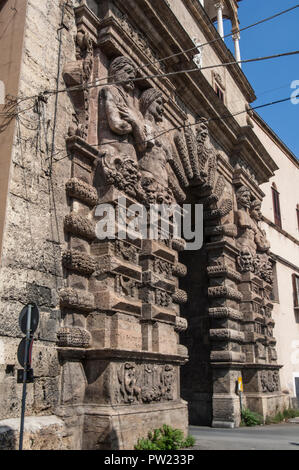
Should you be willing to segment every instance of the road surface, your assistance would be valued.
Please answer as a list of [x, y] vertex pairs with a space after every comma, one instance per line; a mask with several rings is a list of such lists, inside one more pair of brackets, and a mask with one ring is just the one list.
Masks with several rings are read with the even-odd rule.
[[206, 427], [190, 426], [189, 433], [195, 437], [196, 441], [196, 445], [194, 449], [199, 450], [299, 450], [299, 424], [283, 423], [282, 424], [250, 427], [244, 427], [233, 429], [219, 429]]

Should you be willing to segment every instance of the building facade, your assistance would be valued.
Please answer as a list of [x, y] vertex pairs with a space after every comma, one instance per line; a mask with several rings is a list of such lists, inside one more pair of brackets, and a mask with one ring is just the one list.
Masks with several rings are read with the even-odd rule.
[[[187, 432], [188, 422], [226, 428], [240, 425], [240, 401], [236, 386], [240, 376], [243, 380], [245, 405], [266, 417], [289, 405], [289, 394], [283, 393], [280, 381], [286, 386], [289, 370], [281, 377], [284, 345], [278, 346], [273, 331], [275, 318], [280, 323], [281, 310], [276, 316], [272, 267], [274, 259], [279, 284], [279, 251], [267, 220], [269, 207], [265, 203], [265, 217], [261, 217], [262, 200], [284, 159], [274, 156], [264, 128], [248, 109], [256, 97], [239, 64], [222, 65], [236, 60], [223, 41], [222, 17], [231, 19], [237, 61], [240, 57], [238, 1], [156, 0], [78, 0], [68, 1], [6, 0], [0, 9], [0, 33], [6, 45], [1, 68], [9, 97], [1, 110], [1, 177], [0, 200], [1, 237], [0, 390], [1, 446], [15, 446], [22, 391], [16, 380], [18, 366], [16, 353], [22, 335], [18, 323], [19, 313], [26, 303], [35, 302], [41, 312], [32, 358], [35, 380], [28, 388], [26, 443], [31, 448], [105, 449], [130, 449], [147, 432], [165, 423]], [[141, 237], [141, 226], [132, 225], [134, 212], [141, 213], [153, 204], [171, 204], [194, 211], [199, 204], [203, 209], [203, 246], [189, 250], [185, 240], [174, 233], [174, 212], [169, 220], [170, 236], [162, 237], [163, 214], [153, 223], [158, 237]], [[114, 236], [101, 237], [98, 229], [117, 215]], [[124, 224], [135, 234], [122, 237]], [[34, 420], [39, 420], [40, 433], [34, 433]], [[146, 215], [142, 227], [150, 225]]]
[[298, 236], [299, 231], [298, 208], [298, 191], [297, 187], [299, 174], [299, 167], [298, 160], [263, 121], [259, 116], [255, 116], [254, 123], [254, 129], [261, 140], [270, 153], [279, 168], [269, 182], [261, 186], [265, 194], [262, 207], [263, 217], [263, 227], [271, 244], [271, 256], [274, 262], [274, 273], [273, 300], [274, 304], [273, 315], [275, 322], [274, 334], [277, 339], [277, 346], [278, 362], [283, 365], [281, 372], [281, 384], [283, 392], [291, 397], [295, 407], [298, 406], [299, 392], [298, 386], [299, 366], [299, 329], [298, 306], [299, 247]]

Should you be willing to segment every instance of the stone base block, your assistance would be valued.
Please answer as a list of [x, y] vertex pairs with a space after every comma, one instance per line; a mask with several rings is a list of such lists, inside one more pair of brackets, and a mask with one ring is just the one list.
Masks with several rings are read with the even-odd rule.
[[241, 419], [240, 412], [240, 404], [239, 397], [235, 394], [217, 394], [213, 393], [213, 416], [212, 427], [223, 428], [230, 428], [239, 427]]
[[[64, 423], [61, 419], [54, 415], [52, 416], [34, 417], [25, 417], [24, 433], [23, 446], [23, 450], [71, 450], [71, 442]], [[7, 419], [0, 422], [0, 450], [18, 450], [19, 444], [20, 418], [16, 419]]]
[[286, 395], [281, 392], [274, 392], [266, 394], [261, 394], [248, 393], [245, 395], [246, 405], [247, 408], [258, 413], [264, 417], [265, 420], [267, 416], [273, 416], [282, 411], [290, 407], [290, 396]]
[[146, 437], [149, 431], [160, 427], [164, 424], [170, 425], [171, 427], [181, 429], [187, 436], [188, 428], [188, 414], [187, 403], [182, 400], [175, 401], [177, 402], [146, 405], [117, 406], [113, 408], [109, 406], [95, 407], [89, 407], [85, 409], [85, 417], [84, 421], [82, 449], [87, 450], [133, 450], [138, 439], [142, 437]]

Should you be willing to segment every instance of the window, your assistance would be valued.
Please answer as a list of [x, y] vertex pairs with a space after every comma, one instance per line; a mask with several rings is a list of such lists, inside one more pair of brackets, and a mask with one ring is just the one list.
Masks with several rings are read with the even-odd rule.
[[298, 308], [299, 306], [299, 276], [295, 274], [292, 274], [293, 288], [293, 289], [294, 307]]
[[299, 376], [295, 377], [297, 376], [294, 377], [295, 387], [295, 394], [298, 401], [299, 399]]
[[272, 271], [273, 279], [272, 290], [270, 295], [270, 299], [274, 302], [280, 303], [279, 302], [278, 284], [277, 271], [277, 265], [275, 261], [271, 260], [272, 262]]
[[274, 223], [281, 228], [282, 228], [281, 218], [280, 205], [279, 197], [279, 193], [275, 184], [276, 183], [273, 183], [272, 188], [273, 207], [274, 211]]
[[212, 81], [214, 90], [220, 100], [224, 103], [225, 103], [225, 81], [221, 74], [217, 72], [213, 71], [212, 72]]
[[216, 93], [219, 99], [224, 102], [224, 94], [222, 90], [220, 89], [218, 85], [216, 85]]
[[299, 204], [297, 204], [296, 211], [297, 217], [298, 231], [299, 229]]

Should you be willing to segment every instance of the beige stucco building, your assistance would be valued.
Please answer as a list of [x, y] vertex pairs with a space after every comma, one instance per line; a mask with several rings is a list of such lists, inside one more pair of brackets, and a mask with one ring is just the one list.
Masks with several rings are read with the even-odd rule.
[[277, 341], [278, 362], [283, 365], [281, 372], [281, 382], [283, 391], [293, 397], [299, 399], [299, 325], [298, 294], [299, 262], [299, 217], [298, 207], [299, 193], [298, 189], [299, 177], [299, 163], [297, 158], [284, 144], [266, 124], [262, 119], [255, 115], [254, 122], [254, 130], [271, 155], [277, 165], [278, 169], [268, 183], [261, 186], [265, 196], [262, 207], [264, 221], [263, 226], [271, 243], [271, 253], [275, 262], [274, 269], [275, 282], [273, 292], [274, 305], [273, 314], [275, 321], [275, 334]]

